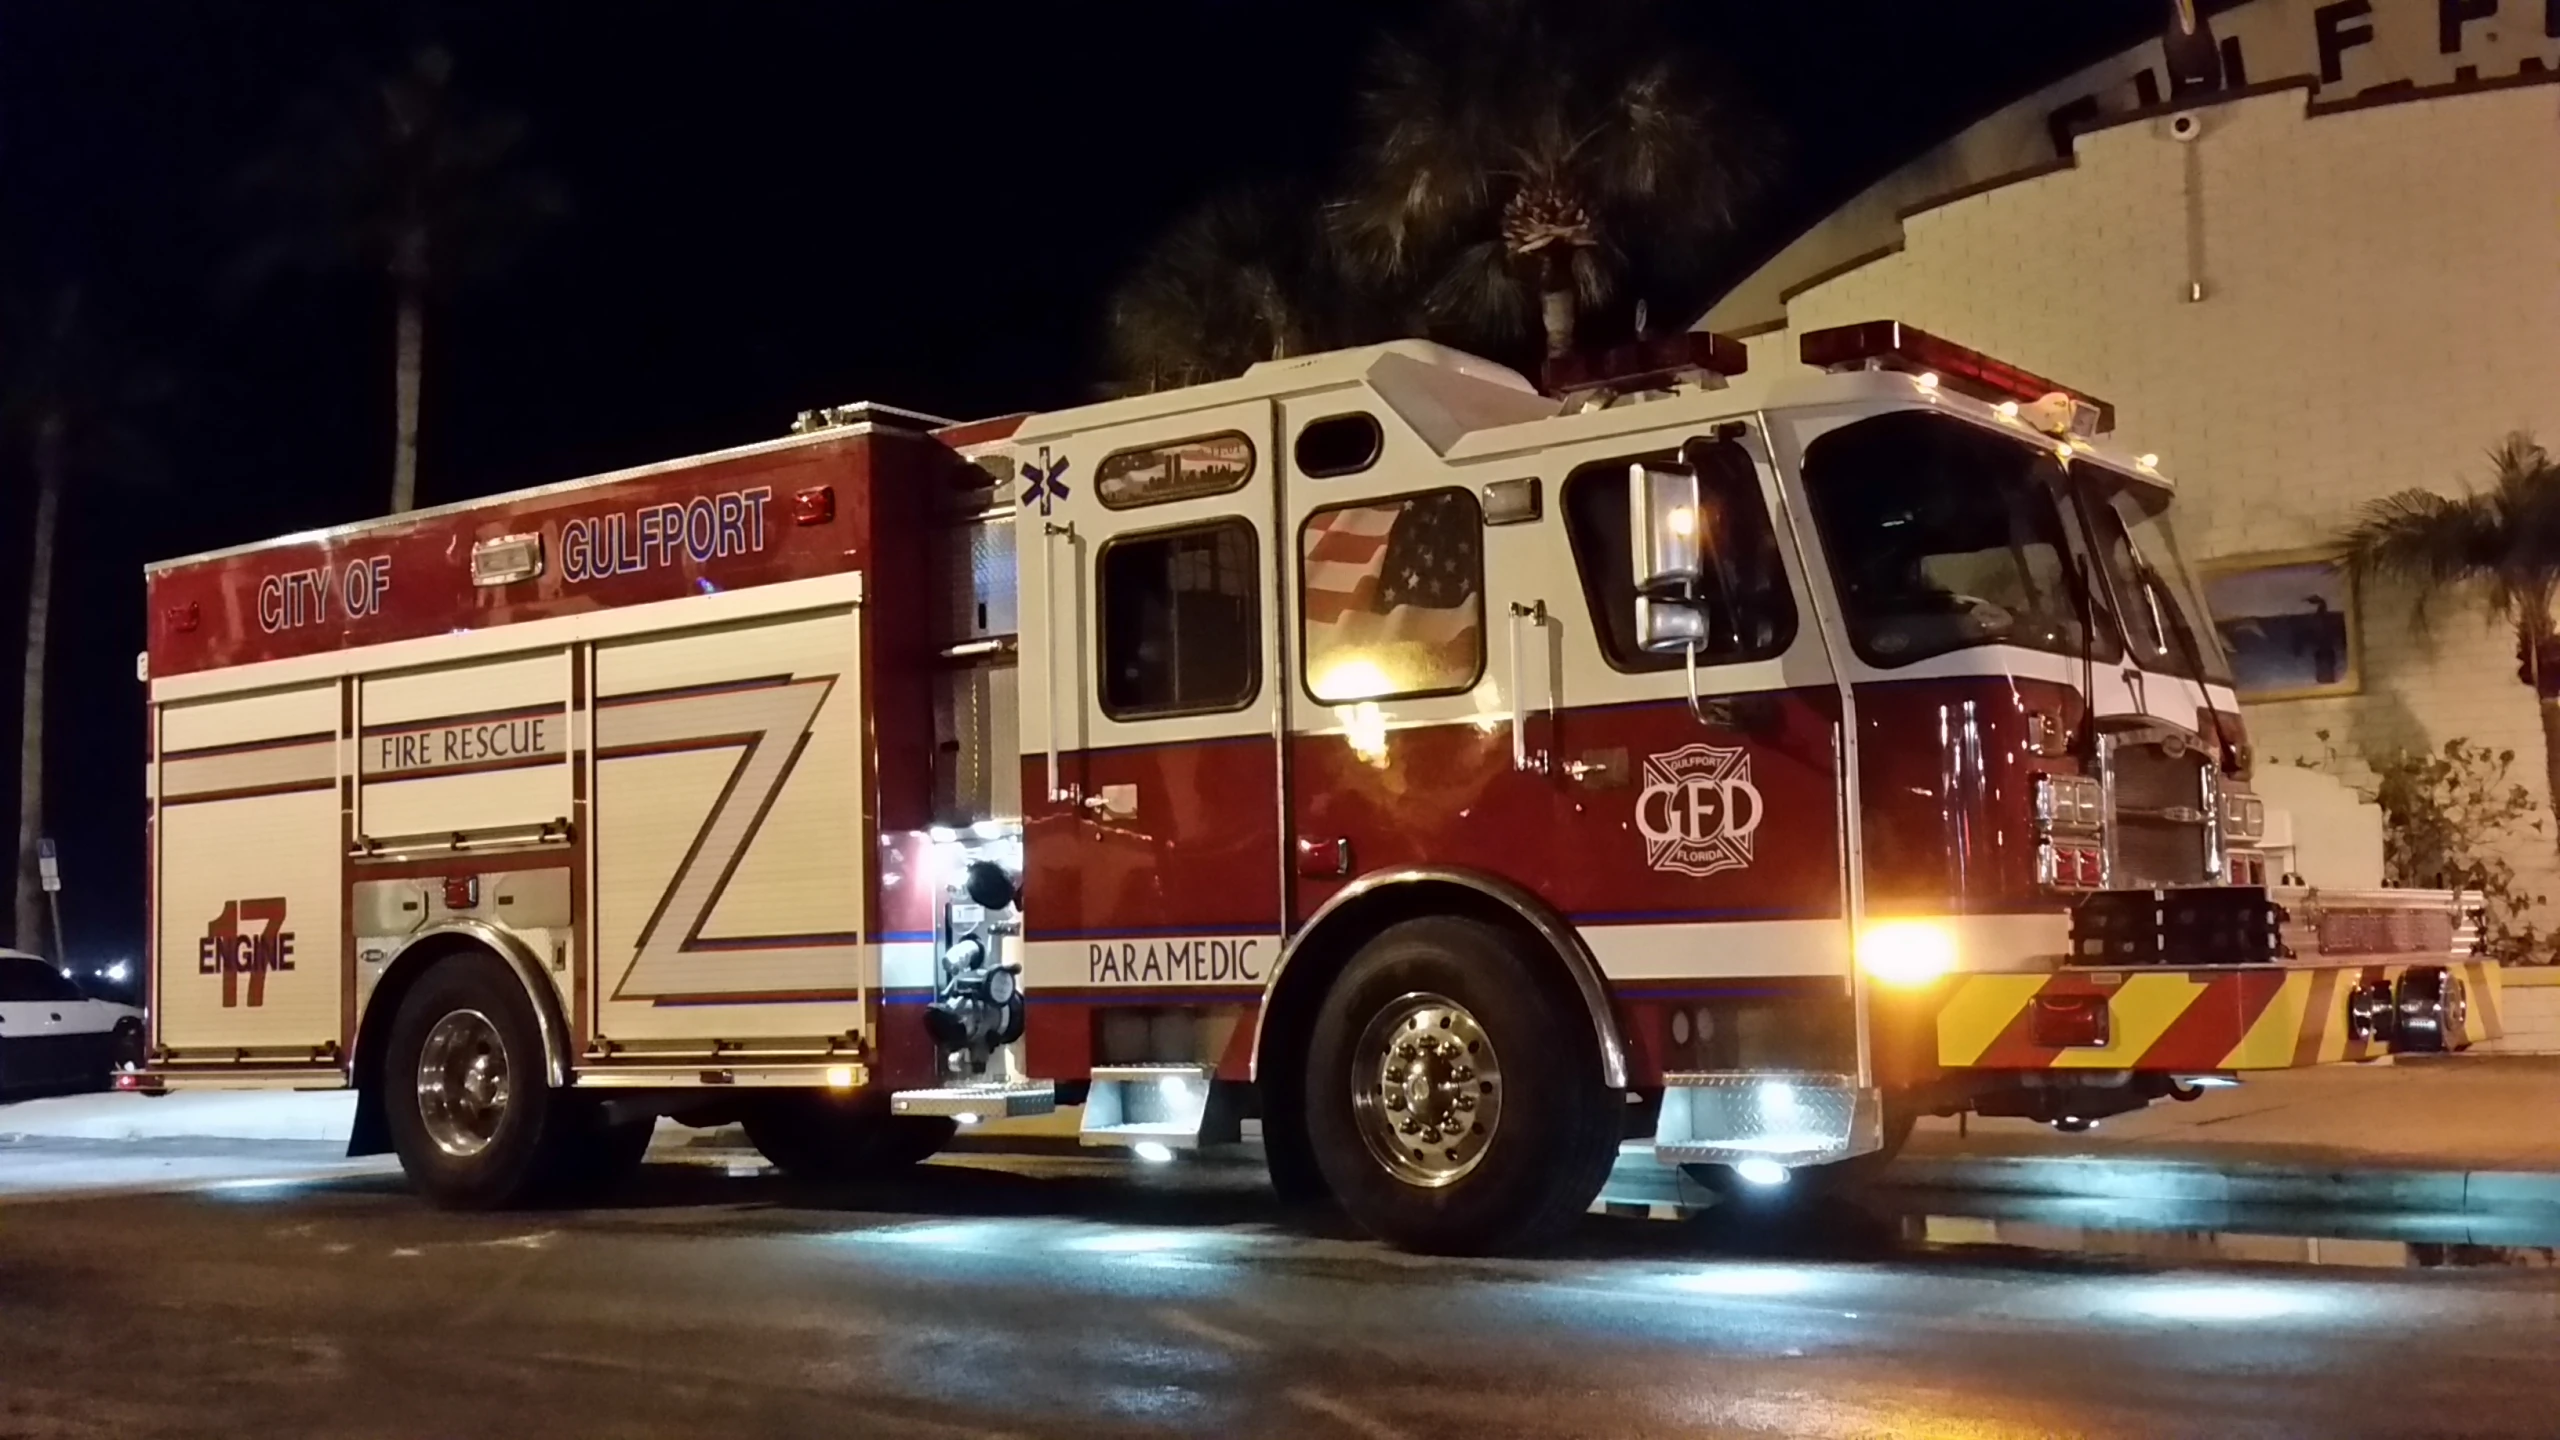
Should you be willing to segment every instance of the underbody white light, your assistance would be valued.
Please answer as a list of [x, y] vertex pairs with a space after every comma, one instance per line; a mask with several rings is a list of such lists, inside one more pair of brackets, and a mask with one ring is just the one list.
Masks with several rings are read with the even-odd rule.
[[1204, 1248], [1216, 1242], [1217, 1237], [1176, 1230], [1148, 1229], [1121, 1229], [1068, 1241], [1065, 1248], [1086, 1253], [1136, 1255], [1158, 1254]]
[[1697, 1271], [1670, 1275], [1663, 1281], [1668, 1288], [1690, 1293], [1732, 1297], [1764, 1298], [1800, 1295], [1813, 1288], [1813, 1277], [1805, 1270], [1791, 1266], [1768, 1264], [1719, 1264]]
[[2238, 1088], [2242, 1082], [2237, 1076], [2217, 1074], [2187, 1075], [2172, 1077], [2178, 1082], [2194, 1088], [2205, 1089]]
[[849, 1090], [854, 1087], [854, 1072], [851, 1066], [833, 1066], [826, 1071], [826, 1083], [830, 1089], [840, 1091]]
[[960, 1112], [954, 1116], [956, 1123], [962, 1127], [973, 1126], [980, 1123], [981, 1116], [974, 1112]]
[[1760, 1157], [1750, 1157], [1735, 1163], [1733, 1169], [1737, 1177], [1747, 1184], [1759, 1187], [1773, 1187], [1785, 1184], [1790, 1177], [1787, 1167], [1775, 1161]]
[[2146, 1318], [2191, 1322], [2252, 1322], [2310, 1315], [2325, 1309], [2325, 1295], [2305, 1287], [2262, 1282], [2177, 1281], [2138, 1286], [2120, 1302], [2125, 1310]]
[[991, 820], [980, 820], [972, 824], [971, 832], [974, 837], [981, 840], [993, 840], [1001, 837], [1006, 832], [1002, 822]]
[[1146, 1141], [1135, 1144], [1132, 1148], [1132, 1153], [1137, 1160], [1152, 1164], [1161, 1164], [1170, 1162], [1173, 1158], [1173, 1151], [1167, 1145], [1153, 1141]]
[[959, 833], [950, 827], [937, 825], [929, 828], [928, 833], [929, 839], [936, 844], [948, 844], [956, 841]]

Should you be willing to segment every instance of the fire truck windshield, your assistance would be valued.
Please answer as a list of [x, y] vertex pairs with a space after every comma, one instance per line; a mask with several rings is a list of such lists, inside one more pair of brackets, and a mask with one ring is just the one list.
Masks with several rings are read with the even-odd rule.
[[[2090, 644], [2089, 599], [2082, 588], [2063, 516], [2063, 470], [2051, 450], [1940, 414], [1908, 410], [1857, 421], [1817, 438], [1807, 449], [1802, 472], [1823, 542], [1835, 568], [1852, 646], [1868, 663], [1888, 669], [1964, 647], [2020, 645], [2078, 658]], [[2118, 652], [2114, 638], [2101, 626], [2096, 659], [2113, 660]]]
[[2168, 497], [2103, 466], [2083, 461], [2072, 466], [2118, 613], [2124, 618], [2124, 636], [2139, 663], [2172, 674], [2229, 684], [2229, 669], [2215, 630], [2201, 619], [2209, 613], [2167, 521]]

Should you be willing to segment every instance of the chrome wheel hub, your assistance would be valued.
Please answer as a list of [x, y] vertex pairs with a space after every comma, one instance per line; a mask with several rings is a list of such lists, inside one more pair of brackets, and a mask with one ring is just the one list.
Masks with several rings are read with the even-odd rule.
[[416, 1082], [419, 1113], [428, 1136], [443, 1153], [461, 1158], [476, 1155], [492, 1143], [503, 1121], [512, 1091], [504, 1046], [492, 1020], [474, 1009], [444, 1015], [431, 1029], [421, 1049]]
[[1400, 1181], [1434, 1189], [1460, 1180], [1480, 1163], [1499, 1125], [1502, 1095], [1499, 1062], [1489, 1038], [1471, 1012], [1445, 996], [1416, 992], [1392, 1001], [1367, 1025], [1353, 1054], [1352, 1098], [1355, 1121], [1373, 1156]]

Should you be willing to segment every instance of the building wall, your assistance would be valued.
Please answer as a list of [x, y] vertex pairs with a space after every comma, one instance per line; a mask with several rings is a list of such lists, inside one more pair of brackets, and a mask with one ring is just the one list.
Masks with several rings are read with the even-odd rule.
[[[2424, 87], [2545, 72], [2560, 65], [2560, 0], [2204, 0], [2228, 88], [2297, 79], [2325, 102], [2379, 95], [2398, 87]], [[1961, 190], [2067, 157], [2073, 132], [2177, 99], [2160, 41], [2154, 38], [2014, 100], [1900, 166], [1796, 238], [1723, 297], [1703, 320], [1702, 327], [1734, 334], [1776, 323], [1792, 290], [1895, 241], [1899, 217]]]
[[[2238, 97], [2193, 112], [2201, 134], [2182, 143], [2164, 115], [2081, 135], [2072, 166], [1974, 194], [1907, 217], [1901, 249], [1793, 296], [1785, 330], [1753, 339], [1753, 366], [1794, 363], [1794, 335], [1808, 328], [1895, 317], [2116, 402], [2122, 441], [2157, 454], [2181, 488], [2179, 530], [2191, 560], [2319, 546], [2364, 502], [2411, 485], [2449, 491], [2485, 481], [2484, 451], [2511, 429], [2529, 429], [2560, 450], [2560, 86], [2530, 83], [2343, 106], [2313, 106], [2301, 88]], [[2488, 626], [2476, 604], [2442, 605], [2430, 633], [2412, 625], [2410, 596], [2369, 590], [2360, 596], [2365, 678], [2361, 695], [2254, 705], [2248, 719], [2261, 756], [2272, 761], [2320, 753], [2319, 730], [2350, 756], [2462, 737], [2517, 751], [2517, 777], [2546, 800], [2541, 733], [2531, 692], [2515, 679], [2512, 631]], [[2547, 840], [2510, 851], [2527, 888], [2560, 897], [2560, 867]]]

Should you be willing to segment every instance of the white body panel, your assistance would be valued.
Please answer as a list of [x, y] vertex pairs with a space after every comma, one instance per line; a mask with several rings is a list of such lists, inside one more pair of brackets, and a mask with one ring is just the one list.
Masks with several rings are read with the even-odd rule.
[[[839, 1038], [860, 1032], [879, 960], [865, 913], [865, 767], [858, 624], [862, 577], [851, 573], [197, 673], [154, 682], [155, 1039], [169, 1061], [267, 1067], [325, 1062], [346, 1052], [364, 999], [404, 944], [446, 916], [443, 875], [485, 876], [470, 914], [506, 930], [534, 961], [571, 1033], [636, 1053], [698, 1054], [720, 1043]], [[588, 834], [570, 837], [580, 792], [589, 797]]]

